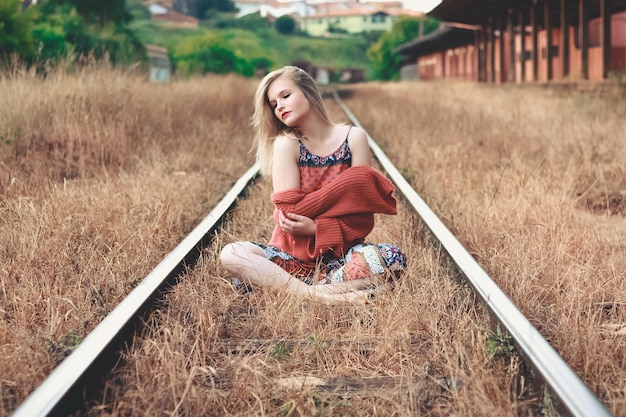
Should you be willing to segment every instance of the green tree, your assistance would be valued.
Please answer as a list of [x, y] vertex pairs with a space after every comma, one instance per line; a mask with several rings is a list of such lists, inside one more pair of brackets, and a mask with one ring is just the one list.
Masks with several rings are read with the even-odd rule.
[[208, 11], [205, 15], [204, 26], [219, 29], [224, 29], [237, 28], [256, 33], [259, 36], [261, 36], [261, 31], [272, 28], [274, 26], [270, 23], [258, 13], [252, 13], [241, 17], [237, 17], [232, 13], [225, 13], [212, 11]]
[[278, 32], [285, 35], [293, 34], [295, 30], [296, 24], [295, 20], [291, 16], [287, 15], [283, 15], [278, 18], [275, 23], [275, 27]]
[[[50, 0], [39, 3], [38, 12], [33, 33], [38, 46], [38, 61], [43, 62], [54, 61], [60, 59], [74, 59], [81, 56], [93, 55], [97, 59], [107, 58], [112, 64], [127, 64], [146, 60], [145, 48], [133, 33], [124, 26], [125, 17], [115, 11], [115, 5], [124, 4], [124, 0], [115, 0], [110, 3], [102, 2], [112, 7], [111, 9], [99, 7], [90, 10], [85, 8], [90, 2], [81, 0]], [[81, 3], [81, 9], [76, 8]]]
[[53, 62], [62, 58], [72, 58], [77, 49], [77, 43], [85, 43], [79, 40], [85, 37], [85, 28], [82, 20], [75, 10], [68, 5], [51, 9], [46, 9], [47, 13], [39, 13], [35, 20], [35, 25], [33, 29], [33, 36], [38, 45], [38, 55], [37, 59], [42, 62]]
[[0, 0], [0, 61], [8, 58], [13, 54], [17, 54], [22, 56], [34, 53], [34, 46], [32, 36], [33, 19], [31, 10], [21, 11], [21, 4], [19, 0]]
[[[382, 34], [376, 43], [370, 46], [367, 51], [367, 56], [371, 63], [374, 73], [376, 79], [387, 80], [398, 79], [400, 68], [403, 62], [403, 57], [392, 51], [398, 46], [404, 43], [411, 41], [419, 35], [421, 19], [412, 17], [402, 16], [395, 22], [391, 31]], [[427, 34], [434, 30], [438, 27], [438, 21], [431, 18], [425, 18], [424, 23], [423, 34]]]
[[203, 19], [207, 16], [207, 12], [213, 11], [218, 12], [235, 12], [238, 10], [232, 0], [195, 0], [195, 6], [196, 18]]
[[129, 19], [132, 21], [139, 20], [146, 20], [150, 19], [151, 15], [149, 8], [140, 0], [127, 0], [126, 5], [126, 9], [129, 15]]
[[216, 73], [220, 74], [232, 72], [247, 76], [252, 76], [254, 72], [254, 67], [247, 59], [236, 53], [226, 39], [218, 33], [208, 32], [205, 34], [191, 37], [178, 44], [174, 51], [173, 56], [178, 71], [186, 75], [197, 73], [205, 74], [208, 73]]
[[130, 16], [126, 10], [126, 0], [48, 0], [44, 2], [44, 7], [54, 8], [65, 5], [68, 5], [76, 10], [87, 24], [95, 24], [102, 27], [112, 24], [118, 26], [126, 24], [130, 20]]

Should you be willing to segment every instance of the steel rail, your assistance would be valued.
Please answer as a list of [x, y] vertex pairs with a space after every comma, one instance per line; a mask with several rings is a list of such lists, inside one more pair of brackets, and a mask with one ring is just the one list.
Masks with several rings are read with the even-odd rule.
[[[589, 389], [507, 297], [402, 176], [369, 134], [368, 141], [374, 155], [399, 190], [445, 249], [448, 254], [498, 319], [512, 336], [523, 355], [527, 358], [573, 416], [610, 416], [608, 411]], [[148, 275], [122, 301], [49, 376], [15, 411], [12, 417], [33, 417], [50, 415], [70, 392], [87, 373], [90, 367], [104, 356], [105, 349], [111, 345], [128, 323], [136, 319], [138, 314], [172, 274], [184, 263], [187, 257], [204, 239], [232, 206], [250, 182], [258, 175], [259, 167], [255, 164], [239, 180], [202, 222]], [[355, 126], [362, 127], [358, 120], [341, 100], [334, 90], [334, 98]]]
[[[431, 232], [443, 246], [450, 257], [512, 337], [526, 358], [574, 417], [596, 417], [611, 416], [608, 410], [569, 366], [558, 354], [499, 287], [404, 178], [369, 134], [368, 141], [375, 156], [396, 186], [420, 216]], [[334, 98], [349, 118], [354, 126], [362, 127], [358, 120], [340, 98], [336, 91], [332, 91]]]
[[139, 312], [175, 271], [184, 263], [187, 256], [197, 248], [235, 202], [250, 182], [258, 175], [259, 168], [256, 163], [243, 175], [205, 218], [182, 240], [180, 244], [167, 255], [87, 336], [80, 344], [25, 400], [12, 415], [16, 417], [31, 417], [46, 416], [55, 411], [63, 400], [93, 364], [100, 360], [106, 349], [118, 336], [129, 322], [136, 320]]

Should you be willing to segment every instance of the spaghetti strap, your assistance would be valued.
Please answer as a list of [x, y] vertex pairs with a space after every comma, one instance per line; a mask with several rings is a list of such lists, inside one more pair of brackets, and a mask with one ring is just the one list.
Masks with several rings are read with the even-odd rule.
[[351, 130], [352, 126], [353, 125], [349, 125], [349, 127], [348, 131], [346, 135], [346, 138], [344, 139], [348, 140], [349, 134]]

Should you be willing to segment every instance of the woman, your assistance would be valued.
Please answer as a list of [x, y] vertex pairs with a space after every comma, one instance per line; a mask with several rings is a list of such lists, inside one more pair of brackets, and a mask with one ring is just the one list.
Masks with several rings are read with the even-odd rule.
[[247, 285], [284, 290], [330, 303], [360, 301], [367, 301], [373, 286], [383, 280], [389, 284], [405, 270], [405, 256], [396, 245], [363, 243], [374, 226], [374, 213], [396, 214], [393, 184], [372, 167], [367, 137], [363, 129], [331, 122], [319, 90], [310, 75], [300, 68], [288, 66], [267, 74], [255, 93], [253, 123], [255, 130], [254, 146], [262, 175], [271, 175], [273, 187], [272, 200], [275, 205], [274, 218], [276, 223], [271, 240], [267, 245], [251, 242], [237, 242], [229, 244], [222, 250], [221, 261], [227, 270]]

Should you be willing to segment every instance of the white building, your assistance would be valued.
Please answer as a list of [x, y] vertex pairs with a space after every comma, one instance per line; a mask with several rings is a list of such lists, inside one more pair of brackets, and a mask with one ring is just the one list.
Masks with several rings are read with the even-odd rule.
[[235, 7], [239, 10], [236, 17], [241, 17], [250, 14], [259, 13], [261, 17], [266, 17], [269, 15], [276, 18], [285, 15], [296, 15], [301, 17], [317, 13], [314, 5], [310, 4], [310, 1], [300, 0], [279, 1], [275, 0], [234, 0]]
[[236, 17], [240, 17], [254, 13], [259, 13], [261, 17], [270, 17], [277, 18], [284, 15], [290, 15], [299, 20], [300, 26], [303, 30], [313, 36], [324, 36], [334, 29], [339, 29], [348, 33], [358, 33], [379, 30], [386, 31], [390, 30], [397, 17], [401, 15], [422, 16], [424, 14], [412, 10], [404, 9], [402, 1], [379, 1], [361, 2], [353, 0], [233, 0], [239, 11]]

